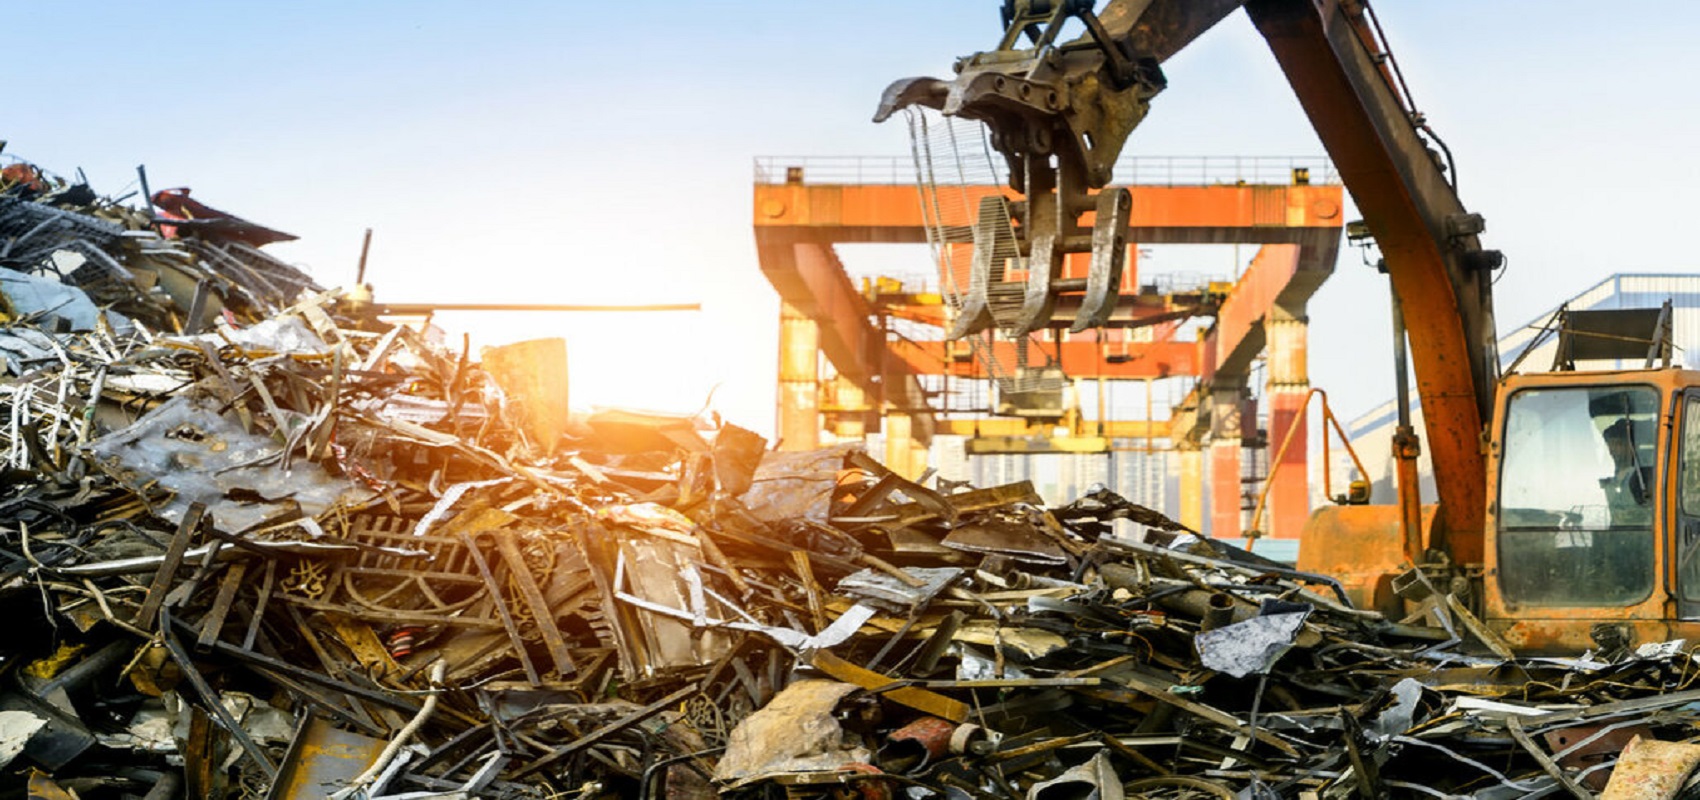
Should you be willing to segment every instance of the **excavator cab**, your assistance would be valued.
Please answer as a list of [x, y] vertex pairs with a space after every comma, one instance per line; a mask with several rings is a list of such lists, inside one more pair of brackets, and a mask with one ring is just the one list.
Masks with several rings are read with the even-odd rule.
[[[1449, 563], [1448, 553], [1430, 550], [1449, 537], [1435, 532], [1435, 506], [1427, 507], [1415, 546], [1404, 546], [1397, 505], [1318, 510], [1306, 526], [1300, 550], [1299, 568], [1339, 576], [1354, 601], [1397, 617], [1412, 609], [1408, 576], [1416, 572], [1480, 614], [1511, 648], [1525, 652], [1579, 652], [1613, 643], [1661, 641], [1700, 633], [1700, 373], [1672, 368], [1672, 309], [1669, 301], [1659, 308], [1572, 312], [1563, 308], [1498, 385], [1486, 442], [1486, 502], [1480, 563]], [[1577, 371], [1577, 364], [1601, 360], [1644, 363], [1640, 370]], [[1554, 353], [1549, 372], [1516, 373], [1528, 353]], [[1538, 347], [1550, 335], [1556, 347]]]
[[[1469, 608], [1513, 650], [1526, 654], [1571, 654], [1600, 649], [1609, 641], [1631, 645], [1700, 636], [1700, 371], [1665, 369], [1535, 373], [1508, 376], [1502, 383], [1487, 445], [1487, 500], [1482, 563], [1453, 562], [1444, 549], [1424, 549], [1415, 563], [1403, 545], [1397, 505], [1324, 506], [1314, 511], [1301, 537], [1298, 569], [1337, 577], [1357, 606], [1377, 609], [1395, 619], [1421, 617], [1428, 590], [1453, 595], [1459, 608]], [[1429, 548], [1446, 538], [1435, 531], [1439, 517], [1434, 504], [1423, 506], [1420, 537]], [[1408, 590], [1420, 582], [1427, 591], [1415, 595]]]
[[1596, 646], [1602, 625], [1639, 642], [1661, 641], [1700, 632], [1700, 498], [1700, 374], [1675, 368], [1642, 371], [1549, 373], [1512, 376], [1504, 382], [1488, 459], [1490, 487], [1483, 607], [1487, 623], [1517, 649], [1535, 652], [1575, 652]]

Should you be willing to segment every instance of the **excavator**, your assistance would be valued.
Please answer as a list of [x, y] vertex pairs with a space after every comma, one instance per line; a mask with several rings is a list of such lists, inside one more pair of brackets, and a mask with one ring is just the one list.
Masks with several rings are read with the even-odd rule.
[[[1315, 510], [1301, 535], [1299, 570], [1336, 576], [1360, 605], [1392, 611], [1448, 606], [1501, 645], [1525, 654], [1574, 653], [1700, 636], [1700, 373], [1670, 367], [1669, 341], [1576, 331], [1577, 356], [1591, 343], [1629, 340], [1648, 353], [1643, 370], [1561, 370], [1502, 375], [1493, 316], [1492, 280], [1505, 258], [1479, 242], [1486, 222], [1458, 199], [1449, 150], [1414, 106], [1367, 0], [1108, 0], [1100, 11], [1092, 0], [1004, 0], [1002, 37], [995, 48], [956, 59], [954, 79], [899, 79], [885, 91], [875, 121], [914, 105], [985, 124], [992, 148], [1006, 161], [1014, 201], [988, 197], [975, 221], [974, 283], [951, 334], [968, 335], [994, 324], [1016, 336], [1047, 326], [1058, 296], [1084, 294], [1076, 326], [1091, 325], [1114, 307], [1128, 222], [1127, 191], [1107, 186], [1123, 145], [1165, 86], [1162, 63], [1237, 9], [1243, 9], [1268, 45], [1362, 215], [1394, 293], [1400, 424], [1394, 439], [1399, 500], [1394, 505], [1337, 505]], [[1406, 363], [1414, 374], [1433, 471], [1435, 503], [1423, 505], [1416, 480], [1419, 443], [1410, 420]], [[1070, 253], [1090, 253], [1087, 279], [1063, 279], [1063, 258]], [[1002, 279], [1011, 257], [1027, 269], [1024, 284]]]

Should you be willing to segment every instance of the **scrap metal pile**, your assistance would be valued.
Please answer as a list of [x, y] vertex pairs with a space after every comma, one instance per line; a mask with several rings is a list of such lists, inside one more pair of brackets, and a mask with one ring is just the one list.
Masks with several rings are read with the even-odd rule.
[[1331, 582], [1195, 536], [1158, 514], [1103, 491], [1048, 509], [1028, 485], [925, 487], [889, 472], [854, 448], [777, 454], [754, 432], [697, 418], [609, 411], [565, 421], [560, 343], [521, 343], [472, 360], [409, 328], [383, 325], [237, 238], [235, 222], [155, 233], [153, 221], [68, 186], [12, 180], [0, 198], [0, 289], [7, 301], [0, 394], [0, 611], [12, 621], [0, 657], [0, 753], [10, 796], [63, 797], [911, 797], [984, 798], [1524, 796], [1590, 792], [1617, 781], [1668, 782], [1670, 797], [1696, 761], [1697, 666], [1678, 643], [1546, 662], [1495, 656], [1460, 607], [1429, 603], [1437, 627], [1401, 624], [1349, 607]]

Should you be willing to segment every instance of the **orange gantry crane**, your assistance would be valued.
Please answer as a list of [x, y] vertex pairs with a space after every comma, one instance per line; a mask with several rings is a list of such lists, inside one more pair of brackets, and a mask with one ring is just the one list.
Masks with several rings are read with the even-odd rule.
[[[1308, 511], [1307, 460], [1301, 408], [1309, 387], [1305, 359], [1307, 301], [1334, 269], [1343, 226], [1343, 192], [1325, 163], [1293, 170], [1290, 160], [1222, 159], [1211, 167], [1198, 159], [1181, 170], [1143, 170], [1177, 178], [1130, 186], [1126, 265], [1118, 282], [1119, 296], [1101, 329], [1069, 333], [1080, 298], [1062, 297], [1048, 323], [1028, 336], [1030, 345], [1070, 378], [1139, 381], [1181, 376], [1197, 378], [1192, 397], [1165, 422], [1102, 422], [1087, 429], [1095, 441], [1119, 438], [1169, 438], [1179, 450], [1182, 522], [1203, 530], [1205, 483], [1210, 485], [1209, 529], [1218, 537], [1240, 536], [1242, 515], [1241, 451], [1256, 411], [1247, 407], [1248, 383], [1257, 357], [1267, 355], [1268, 440], [1282, 441], [1293, 424], [1301, 427], [1268, 494], [1269, 536], [1295, 539]], [[946, 417], [932, 402], [922, 376], [989, 379], [986, 362], [1015, 363], [1018, 340], [989, 338], [976, 345], [946, 338], [949, 323], [939, 297], [876, 281], [858, 287], [833, 248], [842, 243], [926, 243], [929, 224], [970, 228], [974, 198], [930, 221], [923, 209], [923, 190], [905, 159], [758, 159], [752, 217], [760, 267], [781, 298], [778, 431], [784, 448], [807, 449], [820, 445], [825, 427], [842, 437], [884, 430], [887, 463], [912, 477], [924, 470], [926, 447], [935, 432], [970, 435], [970, 452], [1020, 452], [1028, 432], [1056, 421]], [[1262, 248], [1233, 285], [1167, 293], [1139, 280], [1137, 244], [1260, 244]], [[1166, 335], [1194, 316], [1214, 317], [1214, 324], [1197, 340], [1179, 341]], [[929, 338], [892, 334], [889, 319], [928, 323], [936, 333]], [[967, 283], [963, 259], [940, 260], [940, 285]], [[1089, 266], [1083, 258], [1069, 257], [1060, 278], [1063, 285], [1082, 284]], [[968, 186], [971, 195], [1016, 197], [1009, 186]], [[1242, 176], [1278, 174], [1283, 179], [1248, 183]], [[1138, 328], [1155, 329], [1159, 335], [1133, 335]]]

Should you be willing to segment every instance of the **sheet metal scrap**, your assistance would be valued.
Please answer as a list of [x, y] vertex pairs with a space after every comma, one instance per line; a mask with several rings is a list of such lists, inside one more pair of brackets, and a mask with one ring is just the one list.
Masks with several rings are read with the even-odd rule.
[[[14, 621], [0, 660], [0, 768], [36, 797], [557, 797], [1518, 797], [1682, 784], [1689, 761], [1647, 755], [1690, 738], [1700, 717], [1699, 667], [1681, 642], [1567, 660], [1505, 659], [1440, 630], [1399, 624], [1350, 606], [1331, 582], [1197, 536], [1159, 514], [1098, 488], [1071, 505], [1048, 509], [1030, 485], [929, 487], [897, 477], [852, 446], [805, 454], [772, 454], [756, 433], [693, 418], [614, 410], [560, 419], [553, 375], [520, 385], [410, 329], [389, 327], [255, 254], [275, 232], [223, 214], [207, 225], [176, 195], [169, 239], [135, 213], [44, 175], [0, 191], [0, 289], [8, 299], [0, 342], [9, 375], [0, 386], [0, 610]], [[547, 370], [558, 346], [527, 347]]]

